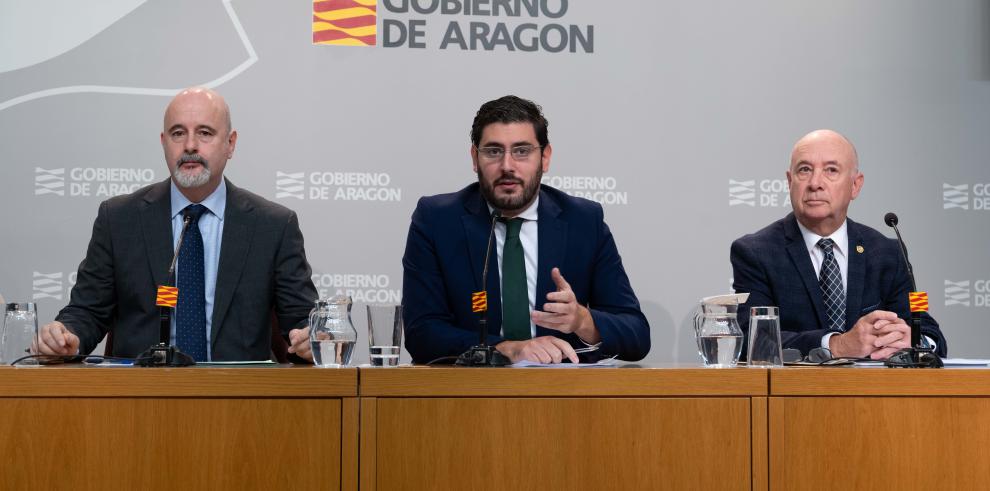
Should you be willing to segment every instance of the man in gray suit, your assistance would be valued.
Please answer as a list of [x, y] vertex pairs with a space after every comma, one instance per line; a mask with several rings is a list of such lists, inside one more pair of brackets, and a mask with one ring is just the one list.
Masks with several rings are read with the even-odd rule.
[[[160, 325], [156, 296], [158, 285], [175, 285], [180, 289], [170, 331], [172, 343], [198, 361], [268, 360], [271, 354], [273, 313], [282, 335], [290, 338], [290, 352], [310, 361], [307, 318], [317, 296], [295, 212], [234, 186], [222, 176], [227, 160], [233, 156], [238, 134], [231, 128], [229, 108], [220, 94], [206, 88], [190, 88], [178, 93], [166, 109], [161, 140], [171, 179], [101, 203], [86, 256], [80, 265], [70, 301], [53, 322], [42, 327], [34, 352], [67, 355], [91, 352], [106, 334], [114, 356], [135, 357], [159, 341]], [[174, 280], [168, 272], [176, 244], [185, 229]]]

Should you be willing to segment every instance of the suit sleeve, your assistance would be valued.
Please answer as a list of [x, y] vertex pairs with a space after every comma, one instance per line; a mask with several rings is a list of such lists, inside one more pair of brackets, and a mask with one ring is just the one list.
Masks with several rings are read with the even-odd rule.
[[596, 220], [599, 225], [599, 245], [595, 256], [590, 298], [588, 300], [588, 307], [602, 340], [601, 351], [609, 355], [615, 354], [620, 359], [627, 361], [637, 361], [643, 359], [650, 350], [651, 345], [649, 324], [641, 309], [623, 266], [616, 244], [608, 226], [604, 222], [602, 209], [598, 205]]
[[312, 280], [312, 270], [306, 258], [303, 237], [296, 214], [292, 211], [285, 228], [281, 243], [276, 254], [274, 284], [275, 311], [282, 334], [287, 335], [290, 330], [308, 325], [308, 317], [318, 296]]
[[[911, 281], [903, 262], [898, 260], [896, 266], [893, 292], [885, 299], [881, 309], [896, 313], [910, 325], [911, 319], [909, 300], [909, 293], [911, 289]], [[920, 315], [921, 323], [921, 334], [934, 340], [936, 344], [936, 354], [943, 358], [947, 356], [947, 342], [937, 322], [927, 311]]]
[[76, 282], [71, 291], [69, 304], [60, 311], [55, 320], [61, 322], [80, 338], [80, 353], [87, 354], [93, 350], [110, 329], [117, 303], [114, 275], [114, 268], [108, 202], [103, 202], [100, 206], [86, 254], [78, 269]]
[[[733, 288], [736, 293], [749, 293], [748, 301], [739, 306], [737, 319], [743, 332], [743, 357], [747, 351], [750, 306], [769, 306], [780, 305], [770, 282], [770, 275], [761, 259], [771, 254], [746, 243], [742, 240], [737, 240], [732, 243], [730, 250], [730, 260], [733, 271]], [[804, 329], [800, 326], [787, 325], [781, 317], [781, 340], [783, 348], [795, 348], [806, 354], [812, 349], [821, 346], [821, 339], [829, 330], [820, 328]]]
[[[427, 363], [438, 358], [458, 355], [479, 342], [477, 331], [457, 327], [454, 313], [448, 302], [449, 297], [442, 269], [442, 262], [437, 249], [431, 225], [428, 219], [431, 214], [421, 198], [413, 214], [402, 261], [403, 267], [403, 312], [406, 342], [406, 347], [415, 363]], [[493, 346], [504, 340], [499, 336], [487, 335], [487, 343]]]

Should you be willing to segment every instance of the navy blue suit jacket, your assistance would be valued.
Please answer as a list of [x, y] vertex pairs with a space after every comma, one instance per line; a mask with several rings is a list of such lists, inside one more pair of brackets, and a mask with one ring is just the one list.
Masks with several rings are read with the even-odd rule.
[[[740, 308], [738, 319], [743, 331], [748, 334], [749, 306], [778, 306], [780, 310], [781, 337], [784, 348], [796, 348], [805, 353], [821, 345], [821, 339], [828, 331], [824, 301], [811, 259], [794, 215], [792, 213], [756, 233], [744, 236], [732, 243], [730, 255], [734, 277], [734, 290], [739, 293], [751, 293], [747, 303]], [[846, 304], [846, 330], [851, 329], [859, 318], [875, 310], [893, 311], [909, 322], [910, 314], [908, 299], [911, 283], [897, 241], [886, 237], [876, 230], [847, 219], [849, 253]], [[946, 356], [946, 341], [934, 319], [924, 313], [922, 321], [922, 334], [936, 341], [939, 356]]]
[[[458, 355], [479, 342], [479, 314], [471, 312], [471, 293], [481, 290], [482, 272], [491, 221], [487, 205], [476, 183], [454, 193], [421, 198], [413, 214], [403, 261], [403, 309], [407, 349], [416, 363], [425, 363], [441, 357]], [[542, 310], [548, 293], [556, 289], [549, 272], [556, 266], [573, 289], [578, 301], [589, 308], [602, 340], [601, 351], [606, 355], [615, 355], [624, 360], [640, 360], [648, 353], [650, 346], [649, 326], [630, 284], [600, 205], [585, 199], [572, 197], [547, 186], [541, 186], [538, 210], [538, 243], [536, 309]], [[494, 345], [502, 341], [499, 268], [494, 251], [489, 259], [487, 344]], [[568, 340], [573, 346], [583, 346], [577, 337], [537, 326], [537, 336], [553, 335]]]

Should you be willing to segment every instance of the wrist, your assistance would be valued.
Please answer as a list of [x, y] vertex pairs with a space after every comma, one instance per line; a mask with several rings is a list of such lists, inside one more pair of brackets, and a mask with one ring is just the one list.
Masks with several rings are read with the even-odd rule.
[[579, 316], [581, 319], [579, 326], [574, 332], [581, 340], [587, 344], [595, 344], [601, 342], [601, 337], [595, 325], [593, 317], [589, 309], [583, 306], [579, 305]]

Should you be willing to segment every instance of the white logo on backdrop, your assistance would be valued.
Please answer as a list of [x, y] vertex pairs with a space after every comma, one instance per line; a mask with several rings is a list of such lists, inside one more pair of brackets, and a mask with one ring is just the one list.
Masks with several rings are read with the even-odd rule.
[[42, 273], [35, 271], [33, 273], [33, 292], [32, 299], [37, 300], [47, 298], [59, 300], [63, 299], [62, 291], [63, 287], [62, 281], [63, 273]]
[[303, 200], [346, 201], [400, 202], [402, 197], [402, 188], [392, 186], [390, 174], [382, 172], [341, 172], [337, 171], [291, 172], [276, 171], [276, 199], [292, 198]]
[[34, 195], [51, 194], [56, 194], [63, 197], [65, 193], [65, 168], [47, 170], [40, 167], [35, 167], [35, 188]]
[[551, 176], [543, 175], [541, 183], [557, 189], [569, 195], [588, 199], [604, 205], [628, 205], [629, 199], [627, 191], [622, 190], [614, 176]]
[[155, 171], [150, 169], [107, 168], [91, 167], [77, 167], [69, 169], [62, 168], [50, 170], [36, 167], [35, 172], [35, 195], [52, 194], [65, 197], [68, 190], [68, 197], [88, 197], [93, 196], [106, 198], [131, 193], [143, 187], [156, 181]]
[[740, 181], [729, 179], [729, 206], [744, 205], [754, 207], [756, 202], [755, 180]]
[[373, 303], [401, 303], [401, 290], [391, 288], [391, 278], [385, 274], [334, 274], [324, 273], [322, 274], [313, 274], [312, 279], [317, 289], [320, 298], [326, 298], [336, 295], [349, 295], [354, 302]]
[[971, 302], [970, 299], [970, 281], [964, 281], [954, 282], [949, 280], [945, 280], [945, 306], [959, 305], [969, 307]]
[[990, 210], [990, 183], [982, 183], [954, 185], [943, 182], [943, 209], [981, 210]]
[[943, 209], [959, 208], [965, 210], [969, 210], [969, 184], [957, 185], [951, 185], [947, 183], [943, 183]]
[[276, 199], [289, 198], [304, 199], [304, 173], [285, 173], [277, 170], [276, 175]]
[[728, 207], [743, 206], [767, 208], [790, 207], [789, 189], [786, 179], [768, 179], [758, 180], [752, 179], [746, 180], [728, 179]]

